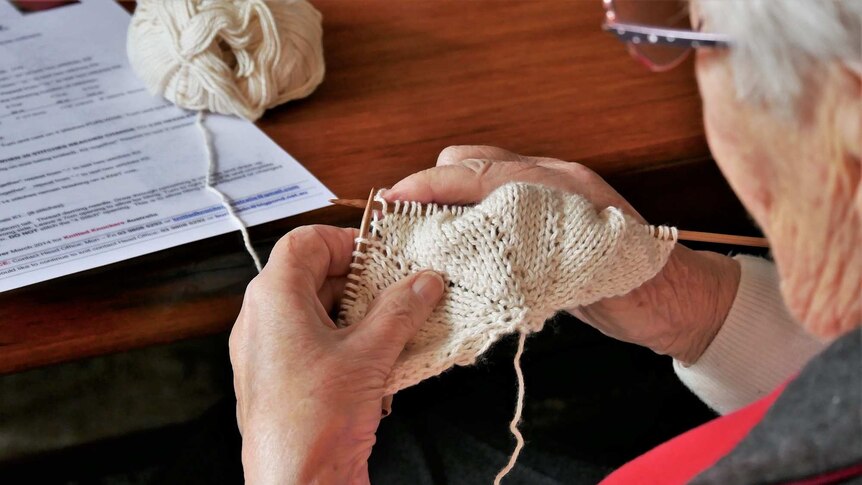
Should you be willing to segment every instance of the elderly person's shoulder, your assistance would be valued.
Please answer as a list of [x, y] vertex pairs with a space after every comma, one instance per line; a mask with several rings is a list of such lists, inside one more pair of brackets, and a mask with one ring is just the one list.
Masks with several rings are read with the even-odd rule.
[[802, 477], [820, 476], [822, 481], [815, 483], [829, 483], [827, 479], [841, 480], [858, 472], [862, 464], [862, 366], [862, 328], [858, 328], [839, 339], [805, 367], [797, 378], [788, 383], [761, 420], [733, 450], [691, 483], [697, 485], [739, 483], [780, 483], [791, 482]]

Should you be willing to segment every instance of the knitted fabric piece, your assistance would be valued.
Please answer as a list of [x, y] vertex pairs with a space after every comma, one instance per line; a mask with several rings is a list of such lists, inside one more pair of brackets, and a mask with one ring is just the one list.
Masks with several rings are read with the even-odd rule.
[[411, 202], [386, 203], [378, 194], [376, 200], [383, 205], [382, 214], [373, 220], [364, 252], [356, 252], [358, 273], [350, 276], [339, 316], [339, 326], [348, 326], [363, 319], [372, 301], [385, 289], [405, 276], [429, 268], [441, 273], [448, 284], [442, 300], [399, 357], [385, 387], [390, 394], [438, 374], [455, 365], [470, 365], [501, 337], [516, 332], [537, 332], [556, 311], [589, 304], [604, 298], [626, 294], [654, 276], [663, 266], [676, 241], [676, 229], [642, 225], [613, 206], [598, 212], [586, 198], [536, 185], [516, 183], [502, 186], [477, 205], [469, 207], [451, 207]]

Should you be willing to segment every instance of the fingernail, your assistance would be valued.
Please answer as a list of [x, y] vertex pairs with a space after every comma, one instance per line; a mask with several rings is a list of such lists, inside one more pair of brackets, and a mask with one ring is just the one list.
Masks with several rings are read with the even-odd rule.
[[383, 397], [382, 404], [382, 417], [386, 417], [390, 415], [392, 411], [393, 395], [388, 395]]
[[433, 271], [425, 271], [418, 276], [411, 286], [412, 291], [422, 299], [425, 304], [432, 305], [436, 304], [442, 296], [444, 288], [443, 280], [440, 275]]

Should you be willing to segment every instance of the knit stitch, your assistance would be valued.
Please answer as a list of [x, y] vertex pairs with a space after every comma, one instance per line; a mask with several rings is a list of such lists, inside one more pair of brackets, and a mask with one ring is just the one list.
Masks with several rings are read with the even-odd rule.
[[507, 334], [536, 332], [558, 310], [586, 305], [608, 297], [626, 294], [654, 276], [663, 266], [676, 241], [676, 229], [643, 225], [613, 206], [598, 212], [586, 198], [532, 184], [512, 183], [495, 190], [482, 202], [472, 207], [452, 207], [410, 202], [388, 203], [376, 194], [383, 211], [373, 220], [364, 252], [357, 252], [356, 274], [350, 275], [339, 317], [339, 326], [353, 325], [364, 317], [372, 301], [389, 286], [408, 275], [429, 268], [443, 274], [448, 286], [439, 305], [400, 355], [385, 385], [389, 394], [441, 373], [454, 365], [470, 365], [495, 342]]

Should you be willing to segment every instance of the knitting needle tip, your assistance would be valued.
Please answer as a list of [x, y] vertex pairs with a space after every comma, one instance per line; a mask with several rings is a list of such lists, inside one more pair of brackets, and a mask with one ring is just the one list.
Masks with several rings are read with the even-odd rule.
[[[376, 189], [372, 188], [369, 194], [367, 201], [362, 204], [362, 208], [364, 208], [364, 212], [362, 220], [360, 226], [360, 237], [365, 239], [368, 235], [369, 230], [373, 212], [374, 197]], [[361, 250], [358, 246], [356, 250]]]
[[343, 199], [335, 198], [328, 201], [335, 205], [357, 208], [364, 209], [366, 206], [366, 201], [357, 199]]
[[[368, 202], [366, 200], [358, 199], [341, 199], [338, 198], [334, 199], [330, 199], [329, 202], [337, 206], [349, 207], [359, 209], [364, 209], [368, 206]], [[378, 211], [382, 209], [382, 204], [377, 201], [374, 201], [372, 196], [371, 206], [373, 211]]]

